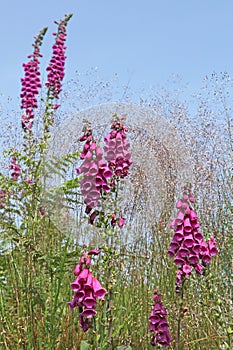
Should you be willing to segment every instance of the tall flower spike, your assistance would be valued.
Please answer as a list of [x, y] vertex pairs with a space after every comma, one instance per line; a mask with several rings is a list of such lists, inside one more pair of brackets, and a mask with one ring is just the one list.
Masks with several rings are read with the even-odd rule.
[[176, 278], [176, 290], [179, 292], [181, 281], [192, 273], [192, 267], [198, 275], [200, 275], [205, 265], [210, 263], [212, 257], [216, 255], [218, 251], [214, 237], [213, 237], [207, 242], [204, 240], [202, 232], [200, 230], [200, 226], [198, 222], [198, 216], [192, 208], [190, 204], [194, 202], [194, 200], [189, 186], [184, 187], [183, 197], [177, 202], [176, 206], [178, 210], [177, 216], [172, 221], [170, 226], [174, 231], [173, 239], [170, 244], [170, 248], [167, 252], [171, 258], [174, 258], [174, 262], [178, 267]]
[[75, 294], [73, 300], [67, 303], [70, 307], [71, 312], [77, 306], [79, 310], [79, 320], [80, 326], [85, 333], [90, 327], [90, 319], [96, 315], [95, 307], [97, 303], [97, 299], [103, 299], [106, 293], [106, 291], [102, 286], [98, 280], [94, 277], [89, 269], [90, 268], [91, 258], [92, 255], [98, 255], [100, 251], [93, 249], [95, 250], [90, 250], [86, 255], [86, 253], [81, 257], [79, 262], [74, 269], [74, 273], [76, 277], [74, 281], [71, 283], [71, 287]]
[[[57, 32], [52, 34], [56, 37], [55, 43], [52, 48], [53, 48], [53, 54], [51, 59], [49, 65], [46, 70], [48, 71], [48, 78], [46, 84], [48, 88], [48, 95], [52, 97], [59, 98], [59, 95], [62, 90], [62, 85], [61, 83], [64, 77], [64, 73], [65, 61], [66, 57], [65, 54], [66, 48], [65, 44], [66, 38], [66, 27], [68, 22], [73, 15], [67, 15], [64, 19], [59, 22], [54, 22], [59, 25]], [[53, 109], [57, 109], [60, 105], [56, 104]]]
[[80, 139], [80, 141], [85, 141], [82, 153], [81, 152], [80, 158], [84, 160], [81, 166], [76, 169], [77, 174], [82, 174], [83, 178], [80, 182], [81, 188], [81, 192], [84, 198], [84, 202], [86, 205], [86, 214], [90, 214], [90, 218], [89, 223], [93, 224], [96, 217], [99, 214], [98, 209], [91, 213], [92, 209], [98, 206], [101, 195], [104, 191], [106, 193], [110, 191], [110, 187], [108, 183], [108, 179], [112, 177], [112, 172], [103, 158], [103, 153], [100, 148], [93, 139], [92, 131], [89, 127], [88, 129], [84, 131], [84, 135]]
[[161, 297], [158, 293], [158, 289], [157, 288], [154, 290], [154, 294], [153, 299], [155, 303], [154, 304], [153, 309], [150, 315], [149, 320], [150, 321], [149, 330], [154, 333], [153, 334], [151, 341], [151, 346], [155, 346], [159, 344], [167, 348], [172, 340], [169, 329], [169, 326], [166, 319], [167, 312], [165, 308], [162, 303]]
[[21, 169], [20, 165], [16, 163], [16, 158], [14, 157], [12, 157], [11, 162], [9, 168], [11, 171], [11, 176], [12, 180], [13, 180], [17, 181], [20, 174]]
[[37, 108], [37, 100], [36, 96], [39, 94], [39, 90], [42, 86], [40, 80], [39, 62], [39, 58], [43, 56], [40, 53], [40, 47], [42, 43], [45, 34], [48, 28], [44, 28], [35, 38], [35, 42], [32, 46], [34, 47], [34, 52], [27, 57], [30, 59], [28, 63], [24, 63], [23, 66], [25, 74], [25, 77], [21, 79], [22, 86], [21, 95], [20, 93], [21, 101], [21, 109], [25, 110], [21, 118], [21, 122], [23, 130], [31, 129], [33, 124], [34, 116], [34, 109]]
[[123, 122], [125, 118], [123, 117], [119, 117], [115, 115], [115, 119], [111, 127], [112, 131], [104, 138], [106, 145], [104, 148], [106, 154], [105, 158], [108, 162], [108, 164], [113, 173], [116, 177], [120, 177], [122, 178], [128, 175], [130, 166], [132, 163], [131, 159], [131, 155], [129, 151], [130, 144], [126, 136], [127, 129]]

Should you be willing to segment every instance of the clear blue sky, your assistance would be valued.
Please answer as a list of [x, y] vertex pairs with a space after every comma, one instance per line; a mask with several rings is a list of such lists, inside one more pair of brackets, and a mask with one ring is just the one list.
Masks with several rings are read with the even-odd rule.
[[64, 14], [72, 12], [74, 15], [68, 26], [66, 80], [70, 79], [76, 71], [84, 72], [93, 67], [98, 67], [99, 75], [107, 80], [113, 77], [116, 72], [123, 84], [129, 80], [132, 87], [162, 84], [174, 73], [179, 75], [194, 88], [198, 87], [204, 76], [214, 71], [228, 71], [231, 75], [233, 71], [233, 0], [81, 0], [42, 0], [38, 1], [28, 0], [2, 0], [0, 7], [1, 11], [0, 32], [1, 51], [0, 60], [0, 94], [17, 98], [20, 93], [20, 79], [23, 74], [22, 63], [26, 61], [26, 56], [31, 53], [33, 38], [43, 26], [50, 26], [42, 49], [44, 66], [50, 58], [51, 47], [53, 40], [52, 33], [55, 28], [53, 20], [62, 18]]

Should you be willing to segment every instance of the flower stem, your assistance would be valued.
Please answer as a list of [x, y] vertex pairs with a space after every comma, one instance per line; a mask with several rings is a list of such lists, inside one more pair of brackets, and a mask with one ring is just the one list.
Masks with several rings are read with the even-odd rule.
[[182, 344], [180, 339], [181, 335], [181, 324], [183, 315], [182, 314], [183, 307], [184, 295], [184, 289], [185, 279], [183, 279], [181, 285], [179, 292], [180, 297], [179, 298], [179, 308], [178, 312], [177, 329], [177, 350], [182, 350], [183, 348], [183, 344]]

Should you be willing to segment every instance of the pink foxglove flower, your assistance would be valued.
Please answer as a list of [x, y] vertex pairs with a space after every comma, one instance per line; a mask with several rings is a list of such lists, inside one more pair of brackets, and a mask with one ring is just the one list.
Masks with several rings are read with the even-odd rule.
[[128, 175], [130, 166], [132, 163], [131, 159], [131, 155], [129, 151], [130, 144], [126, 136], [127, 129], [123, 123], [123, 117], [118, 117], [113, 123], [111, 127], [112, 131], [104, 138], [106, 145], [104, 148], [106, 154], [105, 158], [108, 162], [109, 167], [113, 172], [116, 177], [120, 177], [122, 178]]
[[97, 299], [103, 299], [107, 292], [105, 288], [103, 288], [99, 281], [93, 276], [90, 270], [91, 258], [92, 255], [98, 255], [99, 251], [95, 249], [85, 254], [81, 257], [79, 262], [74, 269], [74, 273], [76, 277], [74, 281], [71, 283], [71, 287], [74, 292], [74, 296], [73, 300], [67, 303], [70, 307], [71, 312], [77, 306], [79, 310], [79, 320], [80, 326], [85, 333], [90, 327], [90, 319], [96, 315], [95, 307], [97, 303]]
[[13, 156], [9, 167], [11, 171], [11, 176], [12, 180], [13, 180], [17, 181], [20, 174], [21, 169], [20, 165], [16, 163], [16, 158], [14, 157]]
[[34, 116], [34, 111], [37, 107], [37, 97], [39, 90], [42, 86], [40, 81], [39, 60], [42, 56], [40, 52], [40, 47], [42, 43], [45, 34], [48, 28], [44, 28], [35, 38], [35, 41], [33, 45], [34, 49], [33, 53], [27, 57], [30, 59], [27, 63], [24, 63], [23, 65], [25, 77], [21, 79], [22, 86], [21, 95], [20, 93], [21, 101], [21, 109], [25, 110], [21, 118], [22, 127], [24, 130], [31, 129], [33, 124]]
[[80, 167], [76, 169], [78, 175], [82, 173], [83, 178], [80, 182], [81, 188], [81, 192], [84, 198], [84, 202], [86, 205], [86, 213], [89, 214], [90, 212], [90, 218], [89, 222], [93, 224], [96, 217], [99, 214], [98, 209], [91, 213], [92, 209], [98, 206], [99, 200], [102, 193], [108, 193], [110, 190], [110, 186], [108, 182], [112, 175], [113, 174], [103, 157], [103, 153], [98, 145], [93, 140], [92, 132], [89, 128], [80, 139], [80, 141], [85, 141], [84, 147], [80, 157], [83, 161]]
[[177, 216], [172, 221], [170, 226], [174, 231], [173, 239], [170, 244], [170, 248], [167, 252], [170, 257], [174, 259], [174, 263], [178, 266], [176, 281], [177, 291], [179, 291], [179, 287], [183, 279], [192, 273], [192, 267], [198, 275], [200, 275], [205, 265], [210, 263], [212, 256], [216, 255], [218, 251], [214, 237], [213, 237], [207, 242], [204, 240], [202, 232], [200, 230], [200, 226], [198, 222], [198, 216], [192, 208], [191, 203], [195, 202], [190, 189], [185, 187], [182, 199], [177, 202], [176, 206], [178, 210]]
[[152, 311], [149, 318], [150, 323], [149, 328], [150, 331], [153, 332], [151, 343], [152, 346], [161, 345], [167, 348], [172, 340], [169, 329], [169, 326], [166, 319], [167, 313], [166, 309], [165, 308], [162, 303], [161, 297], [158, 293], [157, 287], [154, 291], [154, 297], [153, 295], [154, 305]]
[[[65, 44], [66, 38], [66, 27], [71, 15], [69, 15], [59, 22], [59, 23], [55, 21], [55, 24], [58, 24], [58, 31], [52, 34], [56, 37], [55, 42], [52, 48], [53, 48], [53, 54], [48, 67], [47, 66], [48, 78], [46, 84], [49, 90], [49, 95], [51, 95], [57, 99], [59, 98], [59, 95], [62, 90], [62, 81], [65, 74], [64, 70], [65, 66], [65, 61], [66, 57], [65, 54], [66, 48]], [[60, 104], [55, 104], [53, 108], [55, 109], [59, 108]]]

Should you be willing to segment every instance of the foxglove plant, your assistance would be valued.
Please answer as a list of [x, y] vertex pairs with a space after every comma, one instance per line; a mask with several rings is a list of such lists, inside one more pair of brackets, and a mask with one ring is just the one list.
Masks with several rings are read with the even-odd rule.
[[159, 344], [167, 348], [172, 341], [172, 338], [170, 334], [169, 327], [167, 320], [166, 321], [167, 312], [165, 308], [162, 303], [162, 299], [160, 295], [159, 296], [158, 291], [157, 287], [154, 291], [153, 302], [154, 300], [154, 305], [151, 313], [149, 319], [150, 322], [149, 329], [153, 334], [151, 341], [151, 346], [155, 346]]
[[[82, 174], [83, 178], [80, 182], [82, 196], [86, 205], [86, 214], [90, 214], [90, 218], [89, 223], [93, 224], [95, 219], [99, 213], [98, 209], [92, 211], [92, 209], [101, 205], [100, 200], [104, 199], [104, 194], [116, 192], [116, 188], [119, 180], [125, 177], [129, 174], [129, 168], [132, 163], [131, 159], [131, 155], [128, 150], [130, 146], [129, 142], [126, 137], [127, 128], [123, 124], [124, 117], [118, 117], [116, 115], [111, 127], [112, 131], [104, 138], [106, 144], [104, 147], [104, 153], [96, 143], [93, 138], [92, 131], [90, 128], [86, 128], [85, 132], [79, 140], [85, 142], [80, 158], [84, 161], [83, 162], [80, 167], [76, 169], [78, 175]], [[117, 217], [114, 212], [110, 214], [110, 225], [115, 228], [116, 222], [121, 229], [125, 223], [126, 219], [121, 216]]]
[[170, 226], [174, 231], [173, 239], [170, 244], [170, 248], [167, 252], [171, 258], [174, 258], [174, 262], [178, 267], [176, 280], [177, 292], [184, 278], [190, 276], [193, 268], [199, 276], [205, 266], [205, 265], [210, 263], [212, 257], [216, 255], [218, 251], [214, 237], [211, 237], [207, 242], [203, 237], [198, 221], [198, 217], [192, 207], [194, 199], [189, 188], [185, 186], [183, 196], [176, 204], [178, 211], [176, 218], [174, 218]]
[[79, 316], [80, 326], [85, 333], [90, 327], [90, 319], [96, 315], [95, 307], [97, 303], [97, 299], [104, 299], [104, 297], [107, 292], [102, 286], [98, 280], [92, 274], [90, 270], [91, 258], [92, 255], [98, 255], [100, 252], [97, 250], [90, 250], [86, 255], [86, 253], [81, 257], [79, 262], [76, 266], [74, 270], [75, 280], [71, 284], [71, 289], [75, 292], [73, 300], [67, 303], [70, 307], [71, 312], [77, 306], [79, 310]]
[[111, 128], [112, 130], [104, 139], [106, 146], [103, 148], [106, 153], [105, 159], [108, 161], [108, 164], [113, 173], [116, 177], [120, 177], [122, 178], [128, 175], [130, 166], [132, 163], [131, 159], [131, 155], [128, 150], [129, 150], [130, 144], [126, 137], [127, 128], [124, 126], [123, 122], [124, 118], [122, 117], [116, 119], [112, 124]]
[[[80, 138], [80, 141], [86, 141], [83, 148], [80, 158], [84, 160], [80, 168], [76, 169], [78, 175], [83, 173], [83, 178], [80, 182], [81, 192], [84, 198], [84, 202], [86, 205], [86, 214], [90, 213], [92, 209], [98, 205], [98, 201], [100, 197], [103, 192], [107, 193], [110, 192], [110, 187], [108, 183], [108, 179], [112, 177], [112, 171], [111, 171], [103, 157], [103, 152], [93, 139], [92, 132], [93, 131], [89, 130]], [[90, 220], [92, 224], [97, 214], [97, 210], [90, 215]]]
[[[46, 84], [49, 91], [49, 95], [51, 95], [58, 100], [59, 95], [62, 90], [62, 85], [61, 83], [64, 77], [65, 73], [64, 74], [65, 62], [66, 57], [65, 54], [66, 48], [65, 43], [67, 34], [66, 31], [66, 27], [67, 23], [71, 16], [71, 15], [65, 17], [65, 19], [59, 22], [55, 21], [58, 26], [58, 30], [52, 34], [56, 37], [55, 43], [52, 48], [53, 48], [53, 54], [51, 59], [49, 65], [46, 70], [48, 71], [48, 78]], [[55, 109], [59, 107], [58, 105], [55, 105]]]
[[21, 79], [22, 86], [21, 95], [20, 93], [21, 101], [21, 109], [24, 109], [25, 111], [21, 118], [21, 122], [23, 130], [31, 129], [33, 124], [34, 116], [34, 109], [38, 108], [37, 101], [37, 97], [39, 90], [42, 86], [40, 81], [39, 60], [42, 56], [40, 52], [40, 47], [42, 43], [45, 34], [48, 28], [44, 28], [35, 38], [35, 41], [33, 45], [34, 49], [33, 53], [28, 56], [29, 62], [23, 64], [24, 71], [25, 77]]
[[17, 161], [15, 157], [12, 157], [11, 162], [9, 168], [11, 171], [11, 176], [12, 180], [13, 180], [17, 181], [20, 174], [20, 172], [21, 168], [19, 164], [17, 164]]

